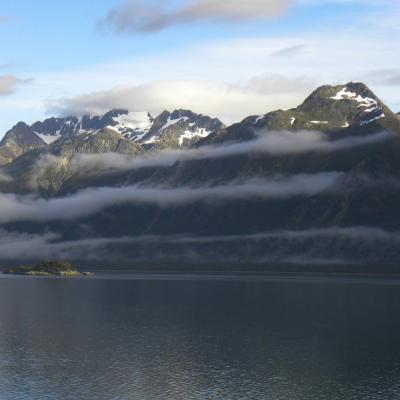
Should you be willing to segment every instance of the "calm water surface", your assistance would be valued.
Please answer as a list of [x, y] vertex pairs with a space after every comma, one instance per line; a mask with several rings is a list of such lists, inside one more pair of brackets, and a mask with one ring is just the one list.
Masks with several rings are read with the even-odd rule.
[[0, 400], [72, 400], [131, 399], [146, 400], [169, 399], [258, 399], [330, 399], [400, 399], [400, 282], [395, 280], [381, 280], [333, 278], [319, 279], [242, 278], [234, 279], [117, 277], [89, 279], [53, 279], [6, 277], [0, 278]]

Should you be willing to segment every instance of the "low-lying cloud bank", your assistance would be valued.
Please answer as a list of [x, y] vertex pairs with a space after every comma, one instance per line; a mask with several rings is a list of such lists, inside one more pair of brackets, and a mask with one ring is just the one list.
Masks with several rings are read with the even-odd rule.
[[167, 207], [179, 206], [200, 201], [213, 202], [254, 198], [276, 199], [300, 196], [311, 196], [329, 190], [333, 190], [336, 182], [344, 174], [337, 172], [306, 175], [296, 175], [285, 178], [264, 181], [258, 180], [250, 180], [244, 183], [221, 186], [214, 186], [169, 188], [153, 187], [149, 188], [137, 186], [92, 188], [83, 190], [73, 195], [62, 198], [45, 199], [28, 196], [18, 196], [14, 194], [0, 194], [0, 222], [4, 223], [14, 221], [35, 221], [72, 220], [91, 215], [111, 206], [129, 203], [138, 205], [145, 204]]
[[[400, 245], [400, 232], [391, 232], [378, 228], [358, 226], [354, 227], [342, 228], [337, 227], [321, 229], [302, 230], [298, 231], [288, 230], [265, 232], [255, 234], [224, 236], [208, 236], [204, 237], [177, 235], [162, 236], [158, 235], [145, 235], [133, 237], [103, 238], [89, 238], [73, 241], [62, 241], [59, 234], [51, 232], [44, 234], [33, 234], [10, 232], [0, 229], [0, 259], [16, 260], [44, 258], [64, 258], [78, 260], [85, 260], [104, 261], [110, 259], [110, 254], [115, 257], [114, 253], [110, 252], [110, 248], [127, 245], [150, 246], [153, 250], [162, 245], [187, 247], [204, 244], [217, 245], [239, 242], [244, 243], [254, 243], [273, 240], [282, 240], [286, 243], [294, 241], [311, 241], [322, 238], [326, 240], [343, 240], [347, 243], [351, 241], [366, 243], [384, 243], [396, 246]], [[195, 252], [190, 255], [196, 257], [200, 256]], [[302, 255], [299, 255], [298, 261], [302, 260]], [[120, 254], [121, 260], [125, 257]], [[321, 262], [316, 258], [314, 261]], [[311, 259], [307, 259], [308, 264]]]
[[75, 172], [86, 173], [95, 172], [109, 169], [120, 170], [127, 170], [144, 168], [173, 166], [177, 162], [221, 158], [251, 153], [255, 154], [259, 153], [279, 156], [311, 152], [328, 153], [381, 142], [393, 137], [392, 133], [384, 132], [366, 136], [352, 136], [332, 141], [323, 133], [312, 131], [302, 131], [296, 132], [281, 131], [277, 132], [260, 132], [256, 139], [244, 142], [227, 144], [215, 146], [203, 146], [197, 149], [179, 150], [168, 150], [145, 156], [128, 156], [116, 153], [96, 154], [80, 154], [73, 158], [73, 168]]

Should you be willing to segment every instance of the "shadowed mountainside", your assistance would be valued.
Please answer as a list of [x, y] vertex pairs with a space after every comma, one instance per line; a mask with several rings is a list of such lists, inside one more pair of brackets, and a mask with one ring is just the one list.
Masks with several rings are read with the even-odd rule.
[[[68, 256], [73, 259], [108, 260], [113, 263], [141, 260], [192, 260], [260, 262], [316, 262], [395, 263], [399, 256], [400, 219], [397, 207], [400, 196], [400, 119], [362, 83], [350, 83], [346, 85], [318, 87], [298, 108], [249, 117], [239, 123], [226, 128], [218, 121], [186, 111], [164, 114], [141, 125], [141, 134], [129, 121], [129, 132], [123, 127], [122, 116], [132, 118], [131, 112], [115, 111], [105, 116], [107, 127], [96, 129], [101, 118], [94, 119], [91, 131], [83, 129], [87, 121], [77, 128], [78, 119], [52, 119], [32, 125], [40, 135], [59, 135], [56, 140], [29, 149], [2, 168], [0, 184], [5, 215], [0, 217], [4, 234], [0, 241], [0, 250], [11, 232], [26, 247], [27, 236], [37, 241], [37, 246], [24, 251], [28, 258], [40, 249], [47, 257]], [[26, 130], [28, 138], [32, 137], [30, 128]], [[62, 133], [67, 125], [72, 129]]]

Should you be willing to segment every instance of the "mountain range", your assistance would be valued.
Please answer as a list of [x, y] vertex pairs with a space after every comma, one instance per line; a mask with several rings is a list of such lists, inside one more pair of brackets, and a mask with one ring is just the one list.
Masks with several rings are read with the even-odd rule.
[[400, 198], [400, 116], [391, 111], [365, 84], [351, 82], [345, 85], [321, 86], [296, 108], [247, 117], [241, 122], [226, 127], [220, 120], [186, 110], [166, 111], [155, 117], [149, 113], [115, 109], [101, 116], [51, 118], [30, 125], [20, 122], [7, 132], [0, 144], [0, 202], [2, 206], [0, 244], [1, 259], [9, 261], [30, 260], [38, 257], [67, 258], [84, 262], [101, 262], [116, 265], [138, 261], [194, 261], [280, 263], [299, 264], [372, 265], [378, 272], [381, 265], [395, 266], [400, 255], [400, 215], [397, 210]]
[[63, 118], [50, 118], [43, 121], [38, 121], [30, 126], [24, 123], [20, 122], [6, 133], [0, 144], [0, 165], [8, 164], [24, 153], [34, 149], [44, 148], [63, 138], [65, 144], [76, 138], [88, 140], [93, 136], [108, 130], [119, 134], [121, 139], [125, 139], [141, 146], [146, 149], [181, 148], [189, 147], [212, 132], [222, 129], [224, 125], [220, 120], [197, 114], [187, 110], [176, 110], [172, 112], [164, 111], [158, 116], [154, 118], [147, 112], [130, 112], [126, 110], [113, 110], [103, 115], [99, 116], [67, 117]]

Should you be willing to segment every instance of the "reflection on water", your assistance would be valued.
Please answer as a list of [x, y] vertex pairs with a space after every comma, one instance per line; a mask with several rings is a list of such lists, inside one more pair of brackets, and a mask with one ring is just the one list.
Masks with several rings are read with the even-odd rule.
[[0, 279], [0, 400], [128, 399], [148, 400], [165, 399], [291, 399], [400, 399], [400, 319], [400, 282], [332, 280], [239, 279], [235, 280], [157, 279], [44, 279], [7, 277]]

